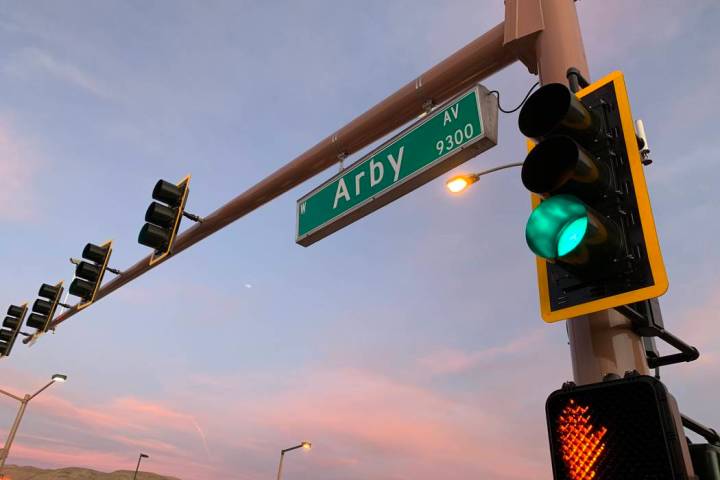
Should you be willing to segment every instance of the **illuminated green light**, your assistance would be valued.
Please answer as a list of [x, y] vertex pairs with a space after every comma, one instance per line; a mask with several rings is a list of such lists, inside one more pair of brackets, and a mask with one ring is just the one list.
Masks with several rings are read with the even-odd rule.
[[582, 217], [572, 221], [563, 228], [559, 236], [558, 243], [558, 255], [562, 257], [562, 256], [566, 255], [576, 248], [582, 241], [587, 230], [588, 221], [587, 217]]
[[587, 209], [583, 202], [571, 195], [557, 195], [543, 201], [531, 214], [526, 227], [526, 240], [531, 250], [537, 255], [546, 259], [553, 260], [566, 255], [570, 253], [581, 244], [586, 235], [588, 224], [588, 214]]

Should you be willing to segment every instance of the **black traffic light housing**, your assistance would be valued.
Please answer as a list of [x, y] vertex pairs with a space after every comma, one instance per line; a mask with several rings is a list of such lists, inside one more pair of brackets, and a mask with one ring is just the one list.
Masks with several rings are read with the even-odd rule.
[[138, 237], [138, 242], [153, 249], [149, 264], [153, 265], [171, 254], [173, 245], [183, 216], [195, 221], [203, 221], [200, 217], [184, 211], [189, 193], [190, 174], [177, 184], [173, 184], [162, 179], [157, 182], [152, 193], [152, 198], [157, 201], [150, 204], [146, 212], [145, 218], [146, 224], [142, 227]]
[[76, 263], [75, 278], [70, 284], [69, 289], [70, 294], [81, 298], [81, 302], [77, 306], [78, 311], [92, 304], [95, 299], [98, 290], [102, 282], [106, 270], [110, 270], [108, 264], [112, 251], [112, 241], [108, 241], [99, 246], [88, 242], [83, 250], [82, 257], [85, 260], [77, 260], [71, 259], [71, 262]]
[[554, 480], [611, 480], [628, 479], [691, 480], [695, 479], [687, 443], [682, 428], [682, 421], [674, 399], [661, 382], [653, 377], [629, 374], [625, 378], [577, 387], [573, 384], [566, 384], [563, 389], [553, 392], [546, 401], [546, 414]]
[[522, 182], [532, 192], [533, 210], [526, 229], [526, 238], [531, 249], [536, 254], [542, 319], [551, 322], [658, 297], [666, 292], [668, 283], [656, 233], [639, 150], [622, 73], [615, 72], [574, 94], [563, 84], [546, 84], [528, 98], [519, 115], [519, 127], [524, 134], [532, 139], [522, 171]]
[[60, 303], [60, 299], [64, 290], [62, 280], [57, 285], [51, 285], [43, 283], [40, 288], [38, 293], [38, 297], [33, 304], [30, 315], [28, 317], [26, 324], [28, 327], [36, 329], [38, 333], [43, 333], [47, 331], [57, 308]]
[[11, 304], [7, 311], [7, 315], [4, 319], [2, 326], [0, 329], [0, 357], [9, 356], [28, 310], [26, 303], [19, 306]]

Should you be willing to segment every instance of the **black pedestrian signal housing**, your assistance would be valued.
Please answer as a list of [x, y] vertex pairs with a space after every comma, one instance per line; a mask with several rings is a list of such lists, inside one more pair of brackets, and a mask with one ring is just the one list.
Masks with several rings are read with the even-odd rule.
[[55, 285], [42, 284], [38, 293], [39, 298], [34, 302], [26, 323], [28, 327], [37, 329], [38, 333], [43, 333], [47, 331], [53, 318], [63, 292], [63, 283], [62, 281]]
[[0, 357], [9, 356], [28, 310], [26, 303], [19, 306], [11, 304], [7, 311], [7, 314], [0, 328]]
[[576, 93], [559, 83], [545, 85], [528, 98], [519, 115], [520, 131], [531, 139], [522, 170], [522, 183], [531, 191], [534, 209], [527, 223], [526, 238], [529, 247], [536, 254], [541, 310], [543, 320], [551, 322], [658, 297], [667, 291], [668, 282], [656, 233], [639, 150], [622, 73], [615, 72]]
[[695, 480], [687, 443], [682, 428], [682, 422], [674, 399], [660, 381], [648, 376], [632, 375], [627, 378], [578, 387], [572, 385], [552, 393], [545, 404], [554, 480], [620, 480], [624, 479]]
[[102, 282], [105, 273], [108, 267], [108, 262], [112, 252], [112, 240], [99, 245], [88, 243], [85, 247], [82, 254], [83, 260], [76, 263], [75, 279], [71, 283], [69, 289], [70, 294], [81, 298], [81, 302], [77, 306], [78, 310], [85, 308], [94, 302], [98, 290]]
[[150, 266], [171, 254], [173, 244], [177, 235], [188, 196], [190, 176], [188, 175], [176, 185], [161, 179], [157, 182], [152, 193], [152, 198], [157, 201], [152, 202], [146, 212], [145, 218], [146, 224], [142, 227], [138, 237], [138, 242], [153, 249], [153, 253], [149, 262]]

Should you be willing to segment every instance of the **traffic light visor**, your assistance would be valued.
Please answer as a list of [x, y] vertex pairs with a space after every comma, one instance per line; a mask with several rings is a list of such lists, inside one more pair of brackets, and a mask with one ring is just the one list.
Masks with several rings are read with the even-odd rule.
[[20, 324], [20, 319], [15, 317], [11, 317], [9, 316], [4, 319], [3, 323], [3, 327], [13, 330], [18, 327], [19, 322]]
[[36, 313], [31, 313], [28, 318], [26, 324], [28, 327], [33, 328], [40, 330], [44, 329], [45, 325], [47, 321], [47, 317]]
[[108, 253], [108, 247], [104, 246], [99, 246], [88, 242], [83, 250], [82, 257], [86, 259], [101, 265], [103, 264]]
[[542, 202], [531, 214], [526, 225], [526, 241], [531, 250], [540, 257], [550, 260], [554, 260], [570, 253], [582, 243], [588, 230], [588, 211], [584, 203], [572, 195], [557, 195]]
[[153, 248], [159, 251], [164, 249], [168, 244], [171, 233], [162, 228], [150, 223], [146, 223], [141, 229], [138, 238], [138, 242], [143, 245]]
[[594, 138], [599, 130], [599, 123], [593, 115], [564, 84], [556, 83], [551, 83], [540, 88], [528, 98], [521, 111], [518, 118], [519, 129], [526, 136], [538, 140], [553, 135], [560, 134], [589, 139]]
[[153, 190], [152, 197], [154, 199], [165, 203], [173, 207], [178, 207], [182, 201], [183, 192], [180, 187], [164, 180], [159, 180], [156, 184]]
[[75, 278], [71, 283], [69, 289], [70, 294], [80, 297], [84, 299], [91, 299], [95, 288], [95, 284], [79, 278]]

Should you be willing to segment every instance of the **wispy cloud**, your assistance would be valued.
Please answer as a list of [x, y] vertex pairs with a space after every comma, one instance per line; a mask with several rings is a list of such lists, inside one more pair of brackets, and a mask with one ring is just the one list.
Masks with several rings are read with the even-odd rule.
[[34, 75], [38, 74], [49, 76], [101, 98], [107, 98], [111, 96], [109, 90], [96, 78], [85, 70], [45, 50], [34, 47], [27, 47], [18, 51], [14, 56], [12, 62], [5, 67], [6, 71], [22, 76]]
[[11, 221], [25, 221], [34, 219], [37, 212], [36, 208], [37, 176], [39, 161], [38, 156], [31, 144], [26, 140], [21, 138], [8, 119], [0, 115], [0, 219]]
[[547, 330], [537, 329], [504, 345], [496, 346], [481, 350], [467, 351], [458, 349], [446, 348], [438, 349], [420, 358], [418, 362], [421, 367], [434, 374], [448, 374], [466, 371], [486, 363], [492, 362], [518, 353], [525, 350], [541, 341]]

